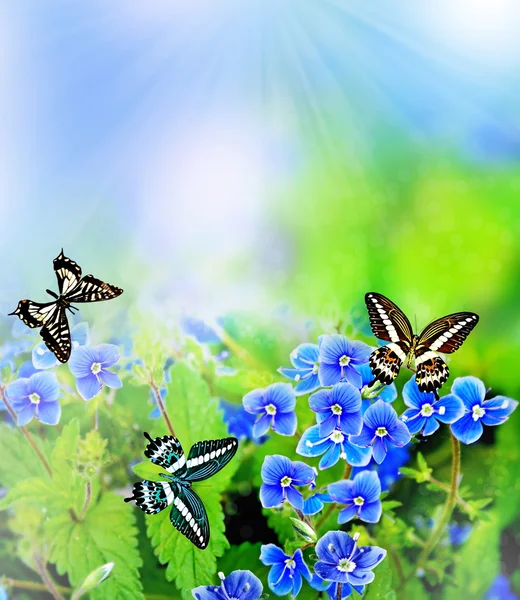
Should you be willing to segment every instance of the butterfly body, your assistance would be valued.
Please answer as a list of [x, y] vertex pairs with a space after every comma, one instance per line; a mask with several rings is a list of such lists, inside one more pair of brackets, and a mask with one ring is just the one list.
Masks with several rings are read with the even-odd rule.
[[439, 353], [451, 353], [459, 348], [479, 320], [478, 314], [467, 312], [455, 313], [434, 321], [427, 325], [420, 334], [415, 334], [407, 317], [392, 301], [379, 293], [367, 293], [365, 299], [373, 332], [376, 337], [391, 343], [374, 350], [370, 356], [369, 361], [375, 380], [385, 385], [389, 385], [395, 379], [402, 365], [406, 363], [407, 368], [414, 370], [415, 363], [416, 379], [420, 392], [437, 392], [449, 376], [449, 369]]
[[235, 438], [228, 438], [198, 442], [191, 447], [187, 460], [177, 438], [169, 435], [153, 439], [145, 432], [145, 437], [150, 441], [144, 453], [151, 461], [168, 472], [159, 474], [167, 481], [157, 482], [146, 480], [134, 484], [132, 497], [126, 498], [125, 503], [134, 500], [139, 508], [148, 514], [157, 514], [171, 505], [170, 520], [172, 525], [190, 540], [196, 547], [203, 549], [207, 547], [210, 537], [209, 521], [202, 501], [192, 488], [193, 483], [207, 479], [222, 469], [236, 453], [239, 441]]
[[17, 315], [29, 328], [41, 328], [40, 334], [49, 350], [54, 353], [59, 362], [67, 362], [70, 356], [71, 346], [70, 331], [66, 315], [68, 309], [72, 314], [77, 309], [72, 303], [94, 302], [112, 299], [118, 296], [124, 291], [120, 288], [103, 282], [91, 275], [82, 276], [82, 271], [79, 265], [64, 255], [62, 250], [59, 256], [54, 259], [53, 264], [58, 281], [59, 295], [49, 290], [45, 290], [56, 300], [46, 303], [40, 303], [25, 299], [21, 300], [12, 315]]

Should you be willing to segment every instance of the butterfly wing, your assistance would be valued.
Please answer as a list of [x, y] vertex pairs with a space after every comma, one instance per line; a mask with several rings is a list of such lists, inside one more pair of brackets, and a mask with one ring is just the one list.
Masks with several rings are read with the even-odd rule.
[[186, 481], [192, 482], [201, 481], [207, 479], [215, 474], [228, 464], [235, 454], [238, 448], [238, 439], [231, 437], [222, 439], [203, 441], [195, 443], [190, 450], [186, 464], [186, 473], [181, 477]]
[[40, 333], [41, 336], [48, 349], [52, 352], [61, 363], [67, 362], [70, 356], [71, 350], [71, 339], [69, 326], [64, 307], [57, 307], [57, 310], [53, 312], [52, 316], [46, 322]]
[[144, 453], [151, 461], [171, 473], [179, 476], [186, 472], [186, 459], [181, 445], [178, 439], [172, 436], [165, 436], [152, 439], [148, 433], [144, 432], [144, 435], [149, 441]]
[[416, 381], [420, 392], [436, 392], [445, 383], [449, 376], [449, 371], [448, 367], [442, 358], [433, 352], [427, 352], [416, 360]]
[[366, 293], [365, 301], [369, 315], [372, 331], [377, 338], [390, 342], [387, 346], [374, 350], [369, 357], [369, 363], [376, 380], [386, 385], [390, 385], [399, 372], [401, 366], [405, 360], [413, 342], [413, 331], [409, 320], [399, 307], [383, 295], [376, 293]]
[[91, 275], [85, 275], [67, 295], [67, 300], [72, 303], [96, 302], [113, 299], [123, 293], [123, 289], [104, 282]]
[[60, 254], [54, 259], [53, 264], [57, 279], [60, 295], [67, 295], [69, 291], [70, 291], [76, 287], [81, 279], [82, 271], [78, 264], [64, 255], [62, 250]]
[[190, 540], [197, 548], [202, 549], [206, 548], [210, 537], [210, 532], [209, 523], [205, 508], [201, 500], [195, 492], [189, 488], [179, 484], [178, 489], [178, 494], [174, 498], [170, 516], [170, 520], [173, 526]]
[[44, 303], [33, 302], [33, 301], [26, 299], [22, 299], [19, 303], [16, 309], [9, 315], [17, 315], [22, 320], [24, 324], [31, 328], [36, 328], [43, 327], [48, 321], [52, 319], [58, 309], [56, 302]]
[[144, 512], [148, 514], [155, 514], [161, 511], [174, 502], [175, 495], [172, 485], [168, 482], [156, 482], [144, 480], [133, 485], [133, 496], [129, 498], [125, 498], [125, 502], [135, 500], [137, 506]]
[[428, 351], [432, 351], [444, 353], [452, 353], [458, 349], [478, 322], [480, 318], [475, 313], [465, 312], [458, 312], [438, 319], [426, 326], [419, 336], [415, 353], [416, 357]]

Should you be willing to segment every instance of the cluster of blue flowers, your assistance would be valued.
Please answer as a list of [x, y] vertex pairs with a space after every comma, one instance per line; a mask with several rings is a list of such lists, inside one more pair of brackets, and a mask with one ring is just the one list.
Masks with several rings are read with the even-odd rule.
[[[60, 421], [61, 409], [59, 399], [61, 395], [61, 388], [55, 373], [48, 370], [59, 364], [55, 356], [43, 343], [39, 343], [32, 350], [31, 360], [24, 363], [18, 368], [17, 378], [6, 387], [5, 393], [17, 417], [17, 425], [24, 426], [34, 418], [45, 424], [55, 425]], [[71, 330], [72, 351], [68, 364], [70, 372], [75, 376], [77, 393], [85, 400], [90, 400], [99, 394], [104, 386], [111, 388], [119, 388], [123, 385], [118, 375], [110, 370], [120, 358], [119, 347], [113, 344], [90, 345], [89, 331], [87, 323], [80, 323]], [[31, 344], [30, 341], [21, 352], [27, 351]], [[12, 370], [16, 369], [14, 361], [10, 366]]]

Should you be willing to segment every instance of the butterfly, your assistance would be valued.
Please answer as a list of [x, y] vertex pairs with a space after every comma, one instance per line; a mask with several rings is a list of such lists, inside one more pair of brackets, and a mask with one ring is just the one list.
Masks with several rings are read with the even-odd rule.
[[376, 293], [366, 293], [365, 300], [369, 315], [371, 328], [376, 337], [391, 343], [373, 351], [369, 358], [369, 363], [376, 381], [388, 385], [394, 380], [408, 354], [407, 368], [412, 368], [412, 362], [415, 358], [417, 386], [421, 392], [437, 392], [449, 377], [449, 368], [438, 353], [452, 353], [460, 347], [480, 319], [476, 313], [466, 312], [454, 313], [436, 320], [427, 325], [418, 336], [414, 334], [409, 320], [399, 307], [383, 295]]
[[171, 505], [170, 520], [173, 526], [184, 535], [199, 549], [207, 548], [210, 537], [210, 528], [205, 508], [200, 498], [192, 489], [192, 484], [210, 478], [228, 464], [238, 450], [238, 439], [231, 437], [222, 439], [196, 442], [191, 448], [187, 460], [178, 439], [172, 436], [165, 436], [152, 439], [146, 431], [144, 435], [149, 441], [144, 453], [152, 462], [169, 472], [158, 474], [169, 481], [159, 482], [144, 480], [133, 485], [133, 497], [125, 498], [125, 502], [135, 501], [137, 506], [147, 514], [156, 514]]
[[45, 291], [56, 300], [48, 303], [40, 303], [25, 299], [20, 301], [15, 311], [8, 314], [17, 315], [29, 328], [41, 328], [40, 334], [47, 347], [56, 357], [60, 362], [64, 363], [68, 361], [71, 351], [71, 341], [69, 325], [66, 314], [67, 309], [74, 315], [74, 310], [79, 310], [71, 304], [74, 303], [94, 302], [112, 299], [124, 292], [121, 288], [105, 283], [91, 275], [82, 276], [82, 271], [78, 264], [64, 255], [63, 251], [53, 260], [53, 266], [58, 280], [59, 296], [50, 290]]

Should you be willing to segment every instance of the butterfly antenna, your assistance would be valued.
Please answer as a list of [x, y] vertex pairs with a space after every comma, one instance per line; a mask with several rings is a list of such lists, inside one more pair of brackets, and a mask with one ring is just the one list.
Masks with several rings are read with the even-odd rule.
[[56, 299], [60, 298], [59, 297], [56, 293], [48, 289], [46, 289], [46, 293], [47, 293]]
[[417, 318], [416, 314], [414, 314], [415, 330], [416, 333], [418, 331], [417, 322]]

